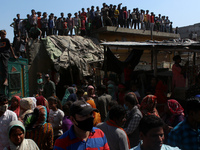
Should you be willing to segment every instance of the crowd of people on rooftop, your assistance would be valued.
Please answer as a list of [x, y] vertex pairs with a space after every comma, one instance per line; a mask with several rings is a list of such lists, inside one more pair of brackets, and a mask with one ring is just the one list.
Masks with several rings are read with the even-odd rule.
[[25, 37], [36, 38], [39, 36], [40, 38], [49, 35], [72, 35], [74, 30], [74, 35], [90, 35], [91, 31], [105, 26], [112, 26], [124, 28], [139, 29], [146, 30], [150, 30], [164, 32], [173, 33], [172, 22], [170, 21], [168, 16], [161, 16], [161, 14], [155, 15], [152, 11], [150, 14], [149, 10], [139, 10], [138, 8], [134, 8], [130, 10], [127, 10], [127, 6], [122, 7], [122, 3], [115, 5], [110, 4], [109, 6], [104, 2], [102, 8], [92, 6], [86, 10], [83, 8], [79, 11], [74, 13], [74, 16], [69, 12], [66, 17], [63, 11], [60, 13], [60, 17], [55, 16], [54, 13], [47, 14], [47, 12], [42, 12], [38, 11], [36, 12], [33, 8], [31, 11], [31, 15], [27, 14], [27, 18], [23, 19], [20, 18], [20, 14], [17, 14], [17, 18], [13, 18], [13, 22], [10, 26], [14, 28], [14, 37], [24, 35]]

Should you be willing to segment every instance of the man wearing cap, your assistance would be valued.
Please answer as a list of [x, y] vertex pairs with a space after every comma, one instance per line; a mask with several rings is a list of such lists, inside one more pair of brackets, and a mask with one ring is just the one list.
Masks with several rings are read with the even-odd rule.
[[70, 118], [73, 123], [72, 127], [70, 129], [57, 139], [54, 146], [54, 150], [90, 150], [97, 149], [106, 150], [110, 150], [109, 146], [108, 145], [107, 140], [103, 132], [99, 129], [95, 127], [93, 127], [93, 122], [94, 118], [92, 114], [93, 114], [93, 111], [98, 111], [98, 110], [91, 107], [87, 102], [83, 101], [75, 101], [70, 108]]
[[186, 110], [187, 116], [184, 121], [180, 123], [175, 127], [172, 129], [168, 136], [168, 144], [172, 146], [178, 146], [180, 149], [185, 150], [196, 150], [200, 149], [199, 138], [200, 140], [200, 98], [198, 97], [194, 97], [196, 98], [192, 98], [188, 99], [186, 107]]
[[6, 147], [10, 146], [9, 145], [9, 142], [7, 129], [10, 122], [15, 120], [19, 120], [17, 118], [17, 115], [13, 112], [7, 109], [8, 107], [8, 100], [6, 96], [4, 95], [0, 95], [0, 150], [3, 150], [5, 146]]
[[8, 84], [8, 62], [10, 55], [10, 49], [14, 58], [18, 58], [15, 55], [11, 45], [9, 39], [6, 38], [6, 31], [4, 30], [0, 30], [0, 37], [1, 35], [0, 44], [0, 61], [2, 62], [0, 62], [2, 65], [3, 66], [1, 71], [0, 71], [3, 75], [4, 82], [3, 85], [7, 86]]
[[45, 98], [47, 98], [51, 96], [55, 96], [56, 94], [56, 90], [55, 83], [54, 82], [50, 80], [50, 78], [49, 74], [46, 74], [45, 77], [46, 83], [44, 85], [44, 89], [43, 94]]

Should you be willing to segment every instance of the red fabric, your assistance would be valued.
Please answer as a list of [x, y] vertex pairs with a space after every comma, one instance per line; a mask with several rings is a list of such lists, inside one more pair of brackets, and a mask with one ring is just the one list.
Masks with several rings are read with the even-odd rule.
[[127, 67], [125, 68], [124, 69], [124, 77], [125, 81], [130, 81], [131, 79], [131, 77], [132, 69]]
[[63, 24], [63, 28], [66, 29], [67, 29], [67, 22], [64, 22]]
[[141, 101], [140, 109], [143, 115], [154, 115], [159, 117], [159, 115], [156, 108], [157, 101], [157, 97], [153, 95], [147, 95], [147, 96], [143, 98], [142, 103]]
[[120, 85], [119, 83], [118, 88], [125, 88], [125, 86], [121, 84]]
[[121, 91], [118, 96], [119, 100], [119, 102], [118, 103], [123, 106], [125, 102], [124, 98], [125, 94], [125, 92], [122, 93]]
[[37, 101], [37, 105], [41, 105], [46, 107], [47, 111], [47, 114], [49, 114], [49, 110], [48, 101], [42, 96], [38, 96], [40, 97], [36, 97]]
[[184, 116], [184, 110], [182, 106], [175, 100], [173, 99], [169, 99], [171, 100], [168, 100], [167, 104], [170, 111], [173, 115], [178, 115], [183, 114]]
[[85, 20], [81, 20], [81, 30], [85, 30]]
[[150, 22], [153, 23], [154, 23], [154, 16], [152, 14], [150, 17]]
[[127, 19], [127, 11], [125, 11], [123, 12], [124, 16], [124, 19]]
[[83, 16], [85, 21], [86, 21], [87, 15], [87, 13], [86, 12], [82, 12], [81, 14], [81, 18]]
[[41, 21], [41, 17], [37, 17], [38, 20], [37, 21], [38, 28], [41, 29], [42, 28]]
[[185, 87], [186, 85], [186, 80], [184, 76], [181, 72], [182, 72], [182, 69], [180, 65], [178, 64], [174, 64], [172, 67], [172, 71], [173, 75], [172, 82], [173, 89], [176, 87]]
[[17, 108], [14, 110], [12, 110], [11, 106], [7, 108], [10, 110], [11, 110], [16, 113], [17, 117], [19, 117], [20, 111], [20, 102], [21, 98], [19, 96], [15, 96], [13, 97], [17, 99], [19, 104]]
[[157, 83], [156, 88], [155, 96], [157, 96], [157, 103], [160, 104], [166, 104], [167, 102], [167, 95], [166, 97], [167, 89], [167, 85], [164, 85], [162, 81], [161, 80]]
[[[124, 129], [119, 126], [112, 120], [109, 120], [105, 122], [108, 124], [108, 125], [116, 127], [122, 130], [126, 133], [124, 130]], [[131, 146], [130, 148], [130, 142], [128, 137], [127, 134], [126, 135], [129, 147], [130, 150]]]

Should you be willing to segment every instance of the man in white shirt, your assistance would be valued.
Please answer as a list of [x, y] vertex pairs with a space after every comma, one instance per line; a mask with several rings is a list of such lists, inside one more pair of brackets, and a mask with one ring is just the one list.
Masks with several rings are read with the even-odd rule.
[[11, 121], [18, 120], [17, 117], [17, 115], [13, 112], [9, 110], [8, 109], [8, 100], [6, 96], [4, 95], [0, 95], [0, 150], [4, 149], [4, 147], [8, 147], [9, 146], [8, 131], [8, 126]]
[[141, 140], [139, 144], [135, 147], [129, 150], [181, 150], [177, 147], [173, 147], [163, 144], [164, 140], [164, 133], [163, 126], [164, 128], [164, 123], [161, 118], [158, 117], [154, 115], [147, 115], [149, 116], [144, 116], [141, 120], [139, 125], [140, 137]]

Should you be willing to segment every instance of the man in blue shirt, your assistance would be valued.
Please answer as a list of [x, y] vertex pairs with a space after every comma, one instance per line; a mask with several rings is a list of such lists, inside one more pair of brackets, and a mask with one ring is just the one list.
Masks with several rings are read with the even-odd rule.
[[173, 147], [163, 144], [164, 140], [164, 133], [163, 128], [164, 124], [162, 120], [158, 117], [154, 115], [147, 115], [149, 116], [144, 116], [141, 120], [139, 125], [140, 137], [141, 140], [139, 144], [135, 147], [129, 150], [179, 150], [179, 148], [175, 147]]
[[187, 116], [185, 120], [177, 125], [178, 126], [174, 127], [169, 134], [168, 139], [168, 144], [172, 146], [178, 146], [180, 149], [185, 150], [196, 150], [200, 149], [200, 125], [200, 98], [198, 97], [194, 97], [196, 98], [190, 98], [187, 103]]
[[61, 136], [55, 141], [54, 150], [92, 150], [96, 149], [103, 150], [110, 150], [107, 141], [105, 134], [99, 129], [95, 127], [93, 127], [93, 119], [94, 121], [93, 115], [93, 111], [97, 111], [97, 109], [92, 108], [90, 104], [86, 102], [81, 100], [77, 100], [71, 105], [70, 110], [70, 118], [73, 123], [72, 127]]

